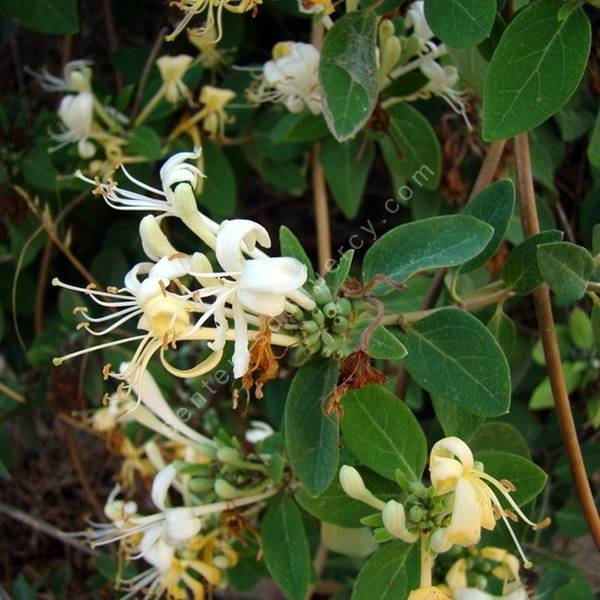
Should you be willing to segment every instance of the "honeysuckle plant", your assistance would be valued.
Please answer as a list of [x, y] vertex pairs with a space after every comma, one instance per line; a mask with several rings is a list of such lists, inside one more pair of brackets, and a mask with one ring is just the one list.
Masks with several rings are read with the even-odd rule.
[[[600, 311], [600, 183], [599, 66], [591, 32], [599, 17], [597, 1], [416, 0], [411, 2], [184, 0], [164, 4], [102, 2], [105, 31], [82, 10], [80, 34], [75, 0], [34, 0], [0, 7], [7, 40], [7, 97], [0, 107], [3, 164], [0, 170], [0, 342], [0, 476], [13, 478], [3, 486], [0, 511], [8, 520], [7, 586], [14, 597], [209, 598], [237, 593], [266, 598], [276, 585], [287, 599], [471, 600], [592, 597], [597, 586], [590, 560], [600, 543], [594, 468], [598, 464]], [[58, 576], [50, 571], [60, 555], [19, 541], [28, 526], [70, 547]], [[66, 36], [59, 56], [51, 37], [27, 40], [24, 29]]]

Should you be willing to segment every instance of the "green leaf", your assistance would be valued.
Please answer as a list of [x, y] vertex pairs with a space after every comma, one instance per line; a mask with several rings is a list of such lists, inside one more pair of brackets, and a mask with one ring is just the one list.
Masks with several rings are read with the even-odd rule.
[[483, 93], [484, 83], [488, 65], [488, 61], [484, 58], [478, 48], [471, 48], [465, 49], [448, 47], [448, 53], [451, 60], [458, 70], [461, 77], [480, 97]]
[[462, 214], [470, 215], [491, 226], [494, 231], [493, 236], [484, 250], [477, 256], [460, 267], [460, 273], [467, 273], [483, 265], [493, 257], [499, 248], [506, 233], [515, 206], [515, 191], [513, 183], [509, 180], [502, 180], [494, 183], [486, 188], [467, 204]]
[[594, 166], [599, 167], [600, 165], [600, 110], [596, 116], [594, 128], [591, 135], [588, 147], [587, 152], [589, 162]]
[[516, 503], [521, 506], [531, 501], [542, 491], [546, 484], [547, 476], [542, 469], [529, 460], [511, 452], [486, 452], [475, 453], [475, 459], [482, 462], [486, 472], [499, 480], [504, 479], [509, 481], [516, 487], [516, 491], [511, 494]]
[[[535, 389], [530, 399], [529, 406], [529, 410], [540, 410], [552, 408], [554, 406], [553, 395], [550, 380], [547, 376]], [[576, 389], [581, 379], [581, 375], [587, 365], [583, 362], [569, 363], [563, 363], [563, 370], [567, 392], [570, 393]]]
[[402, 359], [407, 354], [407, 350], [397, 337], [383, 326], [379, 326], [375, 331], [369, 340], [367, 351], [370, 356], [375, 359], [396, 360]]
[[335, 387], [339, 372], [339, 364], [333, 360], [325, 360], [320, 357], [316, 357], [301, 367], [294, 376], [287, 397], [284, 416], [284, 431], [287, 453], [294, 472], [311, 495], [317, 495], [327, 489], [336, 473], [338, 458], [338, 427], [335, 417], [326, 415], [322, 406]]
[[513, 426], [508, 423], [500, 422], [489, 422], [481, 425], [469, 441], [469, 446], [475, 454], [486, 451], [507, 451], [530, 460], [531, 454], [527, 442], [521, 433]]
[[18, 0], [4, 0], [0, 5], [0, 12], [14, 21], [21, 27], [42, 33], [59, 35], [77, 33], [79, 29], [78, 13], [76, 0], [29, 0], [25, 2]]
[[427, 459], [427, 446], [424, 434], [416, 418], [407, 406], [392, 393], [381, 386], [371, 384], [362, 388], [349, 391], [343, 398], [344, 415], [341, 421], [344, 442], [363, 464], [384, 477], [393, 480], [396, 469], [400, 470], [408, 481], [419, 481]]
[[390, 125], [388, 135], [379, 138], [379, 143], [387, 166], [392, 178], [397, 198], [404, 203], [412, 197], [412, 192], [406, 183], [414, 183], [417, 187], [430, 190], [434, 190], [438, 187], [441, 176], [441, 150], [437, 136], [430, 123], [421, 113], [406, 102], [401, 102], [387, 109], [390, 119]]
[[270, 573], [274, 580], [282, 589], [290, 600], [305, 600], [311, 578], [311, 566], [309, 546], [300, 511], [292, 498], [288, 496], [283, 496], [271, 502], [263, 518], [260, 531], [265, 562]]
[[367, 179], [374, 157], [374, 144], [368, 140], [357, 137], [341, 144], [330, 138], [323, 144], [320, 154], [320, 159], [325, 175], [327, 183], [337, 204], [346, 218], [351, 219], [355, 217], [359, 209]]
[[343, 254], [336, 266], [328, 266], [328, 271], [325, 276], [325, 279], [333, 294], [335, 296], [348, 277], [352, 263], [355, 251], [353, 250], [348, 250]]
[[347, 13], [336, 21], [325, 37], [319, 65], [319, 77], [323, 100], [323, 114], [330, 130], [336, 139], [342, 142], [352, 137], [365, 125], [375, 106], [377, 99], [376, 14], [368, 9]]
[[352, 600], [402, 600], [407, 599], [411, 591], [419, 587], [420, 571], [420, 562], [418, 544], [409, 545], [397, 540], [385, 544], [366, 563], [358, 575], [352, 593]]
[[563, 234], [557, 230], [549, 230], [529, 237], [511, 251], [507, 259], [504, 267], [502, 276], [506, 284], [513, 292], [524, 295], [529, 294], [539, 285], [543, 282], [543, 278], [538, 266], [537, 259], [537, 249], [538, 245], [547, 243], [561, 241]]
[[272, 136], [277, 140], [283, 143], [294, 143], [315, 142], [325, 137], [328, 133], [328, 129], [326, 124], [322, 115], [314, 115], [307, 111], [297, 113], [286, 113], [278, 122], [272, 131]]
[[457, 48], [465, 48], [474, 46], [487, 38], [492, 28], [496, 14], [497, 8], [497, 0], [426, 0], [425, 5], [425, 14], [427, 22], [434, 33], [444, 42]]
[[[361, 527], [360, 520], [372, 514], [374, 509], [367, 505], [351, 498], [342, 490], [338, 477], [336, 476], [329, 487], [319, 496], [311, 496], [303, 487], [297, 492], [296, 499], [302, 508], [315, 517], [321, 520], [345, 527]], [[384, 501], [398, 497], [400, 491], [397, 484], [388, 480], [365, 468], [359, 468], [360, 472], [368, 489], [379, 498]]]
[[569, 329], [571, 338], [576, 347], [583, 350], [587, 350], [591, 349], [594, 343], [594, 338], [592, 326], [592, 323], [585, 311], [578, 307], [575, 307], [571, 313], [569, 319]]
[[487, 328], [498, 342], [504, 353], [510, 361], [516, 346], [517, 340], [517, 334], [515, 324], [503, 311], [499, 305], [494, 314], [487, 324]]
[[198, 201], [216, 215], [226, 217], [232, 215], [235, 209], [237, 193], [237, 186], [235, 174], [227, 157], [220, 146], [205, 139], [202, 144], [204, 160], [204, 169], [209, 175], [203, 182], [202, 190]]
[[411, 376], [424, 388], [444, 401], [454, 402], [472, 414], [486, 417], [497, 416], [507, 413], [510, 403], [510, 377], [506, 358], [497, 342], [484, 325], [472, 315], [457, 309], [447, 308], [438, 311], [412, 325], [401, 338], [408, 351], [404, 362]]
[[49, 152], [47, 148], [41, 145], [37, 144], [26, 154], [22, 164], [23, 175], [27, 184], [37, 189], [50, 192], [56, 192], [58, 185], [57, 180], [58, 174], [50, 158]]
[[[459, 265], [475, 257], [484, 250], [494, 234], [492, 227], [468, 215], [450, 215], [425, 219], [401, 225], [384, 234], [366, 253], [363, 266], [364, 281], [369, 281], [377, 275], [384, 275], [399, 283], [403, 283], [416, 273], [425, 270]], [[389, 287], [382, 284], [374, 289], [378, 291], [389, 291]]]
[[594, 337], [595, 343], [600, 346], [600, 305], [595, 301], [592, 310], [591, 319], [592, 329]]
[[575, 302], [583, 297], [586, 293], [587, 285], [594, 267], [594, 261], [590, 253], [583, 247], [566, 242], [541, 244], [537, 249], [537, 260], [540, 271], [544, 279], [559, 299], [567, 303]]
[[483, 99], [483, 136], [486, 141], [505, 139], [537, 126], [558, 111], [569, 99], [575, 91], [583, 75], [590, 50], [591, 38], [590, 24], [582, 8], [578, 7], [563, 21], [557, 20], [558, 12], [564, 2], [560, 0], [543, 0], [529, 5], [517, 14], [503, 34], [490, 62], [485, 83]]
[[146, 126], [140, 126], [133, 131], [128, 144], [128, 148], [131, 153], [154, 160], [160, 159], [162, 155], [160, 138], [154, 129]]
[[432, 396], [432, 402], [436, 417], [437, 418], [445, 436], [456, 436], [466, 441], [470, 439], [484, 421], [484, 418], [467, 412], [458, 404], [442, 399], [437, 396]]
[[281, 255], [284, 256], [295, 258], [305, 265], [307, 268], [309, 279], [315, 279], [315, 273], [312, 264], [305, 251], [298, 239], [288, 227], [281, 225], [279, 231], [279, 238], [281, 251]]

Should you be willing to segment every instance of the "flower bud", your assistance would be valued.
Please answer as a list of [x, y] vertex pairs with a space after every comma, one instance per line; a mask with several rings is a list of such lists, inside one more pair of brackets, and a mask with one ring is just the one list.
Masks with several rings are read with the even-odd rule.
[[338, 309], [336, 303], [332, 302], [329, 302], [323, 306], [323, 312], [327, 318], [334, 318], [337, 314]]
[[341, 486], [346, 494], [352, 498], [370, 505], [379, 510], [384, 507], [384, 503], [378, 499], [367, 489], [359, 472], [353, 467], [345, 465], [340, 468], [339, 477]]
[[217, 450], [217, 459], [221, 462], [225, 464], [231, 464], [235, 466], [239, 463], [241, 457], [238, 451], [233, 448], [229, 447], [224, 447]]
[[309, 320], [302, 323], [302, 330], [303, 330], [309, 334], [315, 333], [319, 330], [319, 326], [316, 322], [312, 320]]
[[418, 535], [410, 532], [406, 526], [406, 518], [404, 506], [400, 503], [393, 500], [388, 501], [383, 510], [382, 515], [384, 526], [389, 533], [407, 543], [413, 543], [418, 539]]
[[225, 500], [237, 498], [243, 495], [242, 491], [236, 488], [225, 480], [223, 479], [217, 479], [214, 484], [214, 490], [216, 494], [220, 497]]

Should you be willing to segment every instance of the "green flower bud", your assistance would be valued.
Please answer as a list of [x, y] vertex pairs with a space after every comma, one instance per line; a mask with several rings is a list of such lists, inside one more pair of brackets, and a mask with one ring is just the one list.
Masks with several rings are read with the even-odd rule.
[[318, 309], [314, 309], [311, 314], [312, 314], [312, 319], [318, 324], [316, 325], [322, 326], [325, 322], [325, 318], [323, 313]]
[[337, 301], [338, 314], [344, 316], [348, 316], [352, 310], [352, 304], [350, 300], [346, 298], [339, 298]]
[[313, 286], [313, 296], [317, 304], [322, 305], [326, 304], [331, 301], [332, 297], [331, 292], [327, 285], [323, 279], [319, 279]]
[[310, 334], [315, 332], [319, 330], [319, 326], [314, 320], [310, 320], [308, 321], [304, 321], [301, 326], [302, 330]]
[[409, 488], [411, 493], [415, 495], [420, 498], [424, 498], [427, 494], [427, 489], [421, 482], [415, 481], [416, 482], [411, 482]]
[[335, 346], [335, 345], [337, 341], [329, 332], [325, 331], [321, 332], [321, 340], [325, 347], [326, 346], [331, 346], [331, 347]]
[[333, 320], [331, 327], [334, 333], [341, 334], [346, 333], [349, 328], [349, 322], [346, 317], [340, 316], [336, 316]]
[[423, 518], [425, 515], [425, 511], [419, 506], [413, 506], [409, 511], [408, 515], [410, 520], [415, 523], [419, 523]]
[[317, 331], [308, 335], [304, 338], [303, 343], [305, 346], [309, 347], [316, 343], [320, 341], [321, 332]]
[[338, 309], [336, 303], [330, 302], [329, 302], [322, 309], [325, 316], [330, 319], [334, 318], [337, 314], [338, 313]]

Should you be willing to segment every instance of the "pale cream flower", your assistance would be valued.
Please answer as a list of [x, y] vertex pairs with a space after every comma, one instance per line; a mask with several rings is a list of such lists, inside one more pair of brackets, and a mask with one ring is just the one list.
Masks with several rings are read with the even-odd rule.
[[181, 100], [187, 99], [190, 93], [188, 88], [183, 81], [183, 77], [194, 59], [190, 56], [186, 55], [168, 56], [166, 55], [159, 58], [156, 62], [158, 68], [163, 82], [165, 98], [170, 103], [175, 104]]
[[425, 51], [429, 50], [432, 44], [430, 41], [434, 36], [434, 34], [426, 21], [424, 9], [424, 0], [415, 0], [410, 6], [406, 14], [405, 21], [406, 27], [413, 30], [413, 34], [419, 38]]
[[203, 106], [198, 117], [202, 119], [202, 126], [204, 131], [208, 133], [210, 137], [225, 138], [224, 132], [225, 125], [231, 122], [232, 118], [226, 113], [225, 106], [235, 98], [236, 93], [232, 90], [205, 85], [201, 91], [199, 99]]
[[273, 47], [273, 59], [264, 64], [262, 80], [256, 89], [250, 89], [248, 93], [250, 100], [258, 102], [282, 102], [290, 112], [300, 112], [306, 107], [314, 114], [320, 114], [322, 110], [322, 100], [320, 91], [318, 71], [320, 57], [320, 53], [313, 45], [297, 42], [280, 42]]
[[44, 69], [40, 73], [27, 69], [29, 73], [38, 78], [43, 89], [49, 92], [84, 92], [91, 91], [91, 79], [92, 73], [91, 68], [92, 62], [87, 60], [75, 60], [67, 63], [63, 69], [63, 77], [54, 76]]
[[93, 136], [92, 130], [93, 124], [94, 98], [92, 92], [85, 91], [75, 95], [67, 95], [62, 98], [58, 111], [59, 116], [65, 126], [65, 130], [61, 133], [52, 135], [53, 139], [61, 143], [56, 149], [70, 143], [77, 143], [79, 155], [83, 158], [90, 158], [95, 154], [96, 150], [94, 145], [90, 140]]

